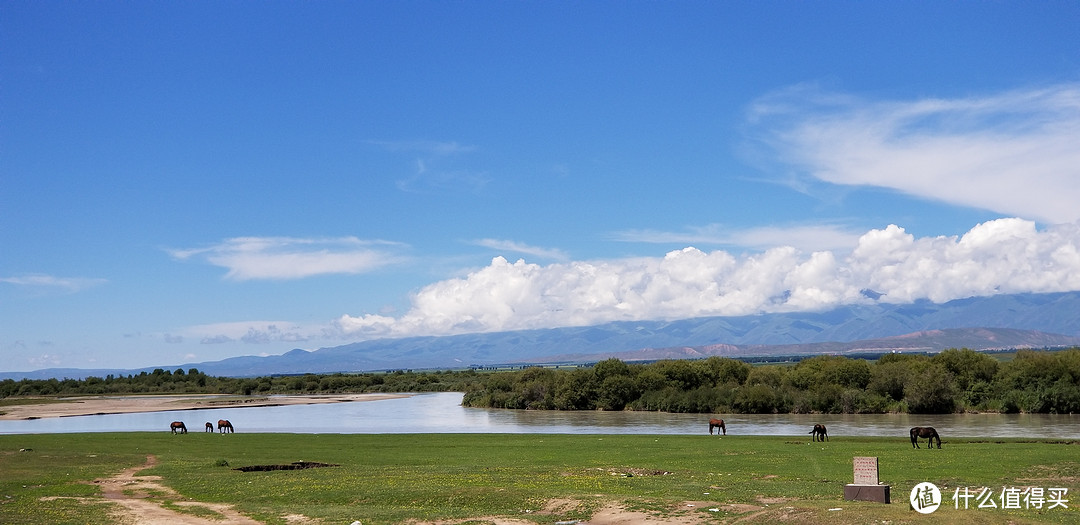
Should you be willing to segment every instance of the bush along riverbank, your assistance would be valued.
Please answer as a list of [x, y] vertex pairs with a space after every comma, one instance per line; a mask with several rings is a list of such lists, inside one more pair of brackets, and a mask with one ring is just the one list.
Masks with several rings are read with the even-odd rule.
[[949, 413], [969, 411], [1047, 413], [1080, 413], [1080, 348], [1061, 351], [1019, 351], [1004, 363], [989, 355], [965, 349], [950, 349], [934, 355], [887, 354], [874, 361], [833, 356], [810, 357], [791, 365], [778, 364], [753, 366], [738, 360], [715, 357], [699, 360], [668, 360], [645, 364], [632, 364], [613, 359], [602, 361], [590, 368], [559, 370], [538, 367], [486, 377], [484, 381], [466, 392], [463, 404], [474, 407], [569, 410], [640, 410], [695, 413]]

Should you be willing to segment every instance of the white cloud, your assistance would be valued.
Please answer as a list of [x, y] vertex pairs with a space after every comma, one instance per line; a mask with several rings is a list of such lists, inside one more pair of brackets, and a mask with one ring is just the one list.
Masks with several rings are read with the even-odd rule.
[[31, 356], [27, 358], [27, 362], [32, 366], [36, 368], [43, 368], [60, 366], [63, 362], [62, 357], [55, 354], [42, 354], [35, 356]]
[[1080, 219], [1080, 184], [1080, 95], [1080, 84], [1063, 84], [1040, 89], [1020, 90], [978, 97], [875, 102], [798, 87], [760, 99], [750, 110], [750, 121], [764, 129], [765, 139], [787, 161], [804, 169], [812, 176], [831, 183], [847, 185], [869, 185], [895, 189], [916, 196], [1054, 223], [1070, 223]]
[[[252, 344], [285, 343], [301, 343], [321, 337], [324, 331], [323, 327], [303, 325], [286, 321], [247, 321], [241, 322], [218, 323], [192, 326], [184, 329], [184, 335], [199, 340], [201, 344], [219, 344], [237, 342]], [[182, 336], [171, 336], [178, 339]]]
[[59, 277], [41, 274], [32, 274], [15, 277], [0, 277], [0, 282], [31, 288], [42, 290], [56, 290], [64, 292], [73, 293], [81, 291], [85, 289], [103, 284], [108, 281], [104, 279], [90, 278], [79, 278]]
[[514, 241], [508, 240], [486, 239], [480, 239], [473, 242], [473, 244], [500, 251], [512, 252], [535, 256], [540, 258], [560, 261], [564, 261], [569, 259], [565, 252], [557, 249], [537, 247]]
[[824, 224], [814, 225], [794, 225], [786, 227], [760, 227], [745, 229], [731, 229], [715, 223], [704, 227], [695, 227], [683, 232], [674, 232], [650, 230], [629, 230], [613, 234], [613, 239], [620, 241], [670, 244], [675, 243], [691, 245], [719, 245], [736, 246], [761, 249], [773, 246], [792, 246], [804, 251], [831, 250], [848, 250], [854, 247], [860, 235], [835, 225]]
[[239, 280], [260, 279], [295, 279], [327, 274], [356, 274], [369, 272], [389, 265], [402, 262], [403, 258], [395, 253], [403, 245], [384, 241], [366, 241], [351, 237], [323, 239], [305, 239], [281, 237], [243, 237], [228, 239], [220, 244], [206, 248], [168, 251], [176, 259], [203, 258], [206, 262], [229, 269], [226, 278]]
[[937, 302], [1000, 293], [1080, 291], [1080, 225], [1056, 225], [1040, 231], [1031, 220], [1001, 219], [978, 225], [962, 236], [917, 238], [895, 225], [863, 234], [852, 250], [805, 252], [792, 247], [780, 247], [740, 257], [723, 251], [706, 252], [690, 247], [670, 252], [663, 257], [561, 263], [541, 265], [495, 257], [490, 264], [463, 277], [441, 281], [422, 288], [413, 296], [411, 309], [398, 318], [377, 315], [341, 316], [325, 334], [329, 336], [356, 339], [478, 332], [583, 325], [620, 320], [673, 319], [718, 315], [744, 315], [766, 312], [809, 311], [871, 301], [861, 293], [868, 288], [882, 294], [880, 301], [903, 303], [926, 298]]

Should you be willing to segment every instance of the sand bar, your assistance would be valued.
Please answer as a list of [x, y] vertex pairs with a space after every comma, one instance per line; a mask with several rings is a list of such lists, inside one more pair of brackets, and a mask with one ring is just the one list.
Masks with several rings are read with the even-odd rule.
[[21, 420], [60, 417], [111, 414], [251, 407], [256, 407], [372, 401], [406, 397], [413, 395], [408, 393], [370, 393], [364, 394], [253, 396], [230, 395], [148, 395], [126, 396], [86, 396], [55, 398], [41, 398], [39, 403], [31, 403], [29, 398], [25, 404], [0, 406], [0, 420]]

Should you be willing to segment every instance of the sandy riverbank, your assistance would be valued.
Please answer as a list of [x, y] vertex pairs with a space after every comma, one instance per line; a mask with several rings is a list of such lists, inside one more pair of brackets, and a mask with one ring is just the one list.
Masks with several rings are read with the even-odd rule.
[[172, 395], [118, 396], [85, 396], [65, 398], [42, 398], [38, 404], [26, 399], [26, 404], [0, 406], [0, 420], [19, 420], [89, 415], [171, 411], [224, 408], [254, 407], [372, 401], [412, 396], [407, 393], [369, 394], [255, 396]]

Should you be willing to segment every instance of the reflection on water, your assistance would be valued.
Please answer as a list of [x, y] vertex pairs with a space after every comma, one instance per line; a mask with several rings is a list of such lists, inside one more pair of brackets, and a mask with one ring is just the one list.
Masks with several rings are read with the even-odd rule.
[[[593, 412], [527, 411], [467, 408], [460, 406], [462, 393], [437, 393], [387, 400], [310, 405], [209, 409], [165, 412], [84, 416], [21, 421], [0, 421], [0, 434], [141, 431], [168, 431], [170, 421], [184, 420], [191, 432], [201, 432], [204, 422], [230, 419], [239, 432], [335, 433], [553, 433], [578, 434], [707, 434], [709, 415], [647, 412]], [[723, 415], [730, 435], [807, 435], [815, 422], [828, 425], [830, 436], [897, 436], [906, 438], [908, 428], [915, 426], [935, 426], [944, 437], [1022, 437], [1080, 439], [1080, 415], [1007, 414], [912, 415], [906, 414], [867, 415]]]

